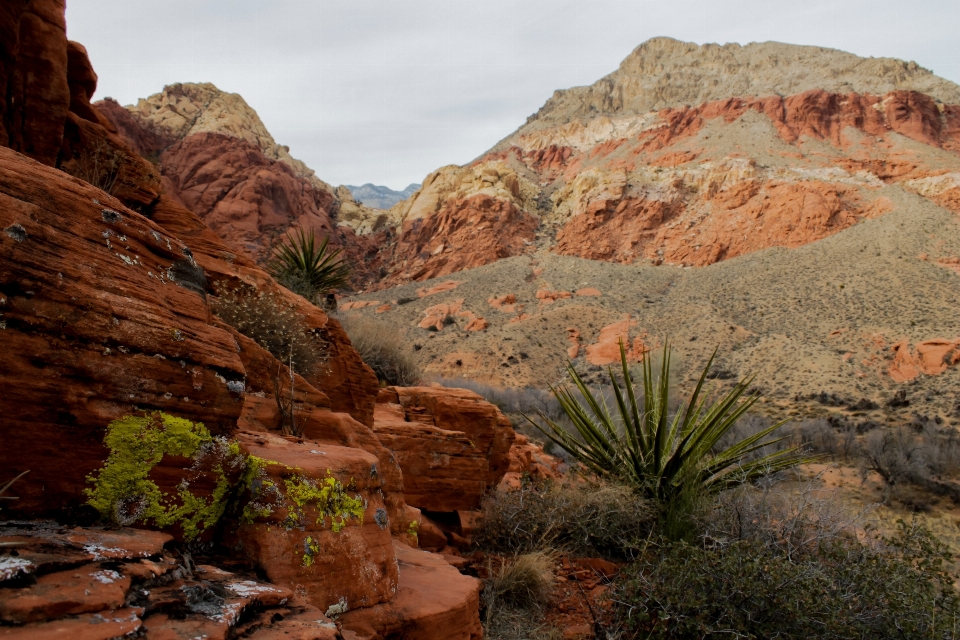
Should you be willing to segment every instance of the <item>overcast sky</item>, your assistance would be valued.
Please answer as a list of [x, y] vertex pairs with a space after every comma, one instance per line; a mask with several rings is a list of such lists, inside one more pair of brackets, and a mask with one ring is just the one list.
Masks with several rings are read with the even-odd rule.
[[643, 40], [660, 35], [701, 43], [776, 41], [840, 48], [864, 56], [888, 56], [913, 60], [946, 78], [960, 83], [960, 49], [957, 45], [960, 7], [958, 0], [654, 0], [67, 0], [68, 37], [86, 45], [100, 80], [97, 95], [130, 104], [175, 82], [212, 82], [223, 90], [241, 94], [258, 113], [275, 138], [332, 185], [374, 183], [400, 189], [445, 164], [468, 162], [521, 125], [558, 88], [590, 84], [610, 72]]

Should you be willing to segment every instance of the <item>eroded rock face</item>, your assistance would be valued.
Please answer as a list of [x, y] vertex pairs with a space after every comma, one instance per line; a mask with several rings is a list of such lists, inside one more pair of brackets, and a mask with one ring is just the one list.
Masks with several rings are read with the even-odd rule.
[[536, 219], [520, 210], [513, 203], [481, 194], [461, 200], [447, 201], [435, 215], [405, 221], [393, 252], [393, 263], [396, 270], [395, 280], [424, 280], [487, 264], [499, 259], [531, 251], [537, 223]]
[[405, 499], [411, 506], [432, 511], [446, 512], [477, 509], [485, 492], [497, 484], [510, 467], [510, 450], [516, 436], [509, 421], [496, 407], [469, 390], [435, 387], [392, 387], [380, 392], [373, 428], [381, 442], [394, 454], [403, 473]]
[[[190, 277], [171, 275], [197, 273], [189, 248], [161, 227], [124, 207], [101, 191], [7, 149], [0, 149], [0, 288], [5, 356], [0, 364], [0, 375], [7, 390], [3, 395], [4, 446], [0, 456], [4, 468], [14, 473], [30, 469], [32, 482], [23, 486], [17, 508], [27, 514], [80, 505], [87, 477], [106, 457], [102, 436], [109, 422], [142, 409], [160, 410], [204, 423], [213, 435], [233, 432], [243, 400], [226, 386], [229, 380], [242, 380], [245, 373], [230, 334], [213, 326], [204, 293]], [[69, 451], [70, 465], [52, 451]]]
[[478, 614], [481, 583], [478, 579], [462, 575], [440, 556], [411, 548], [399, 542], [394, 542], [399, 569], [399, 583], [396, 595], [389, 603], [365, 609], [349, 611], [340, 618], [343, 628], [357, 633], [359, 637], [378, 640], [400, 636], [412, 640], [481, 640], [483, 633]]
[[71, 103], [67, 77], [67, 42], [63, 0], [19, 0], [5, 4], [0, 16], [0, 41], [0, 84], [4, 89], [0, 104], [4, 116], [0, 130], [0, 144], [10, 147], [46, 164], [54, 164], [58, 155], [63, 134], [63, 123]]
[[300, 443], [265, 434], [244, 438], [245, 449], [254, 457], [246, 481], [245, 505], [236, 534], [237, 544], [245, 555], [266, 571], [271, 580], [297, 591], [310, 604], [324, 611], [333, 606], [348, 608], [366, 607], [391, 600], [397, 588], [397, 567], [394, 561], [389, 518], [382, 496], [383, 481], [377, 469], [378, 459], [363, 450], [307, 441]]
[[333, 234], [336, 228], [329, 215], [334, 201], [333, 194], [315, 188], [284, 162], [267, 158], [257, 146], [245, 140], [216, 133], [198, 133], [180, 140], [162, 153], [160, 159], [172, 190], [187, 207], [194, 212], [229, 245], [259, 261], [268, 258], [276, 240], [292, 225], [313, 232], [321, 237]]

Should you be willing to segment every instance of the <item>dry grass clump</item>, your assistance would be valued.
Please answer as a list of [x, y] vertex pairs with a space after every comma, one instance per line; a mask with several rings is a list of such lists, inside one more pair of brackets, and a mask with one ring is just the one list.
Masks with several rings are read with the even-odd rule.
[[416, 386], [422, 379], [422, 371], [409, 345], [391, 325], [363, 315], [352, 314], [339, 317], [339, 319], [351, 342], [363, 361], [372, 368], [380, 381], [387, 386]]
[[557, 631], [542, 626], [538, 621], [544, 608], [549, 604], [556, 579], [555, 568], [558, 558], [554, 551], [537, 551], [505, 560], [499, 568], [495, 569], [488, 565], [490, 576], [484, 583], [482, 599], [484, 624], [487, 637], [508, 640], [528, 638], [548, 638]]
[[218, 289], [218, 296], [212, 303], [214, 313], [233, 328], [256, 342], [280, 361], [292, 367], [295, 372], [305, 376], [316, 375], [327, 358], [327, 345], [319, 335], [308, 327], [299, 312], [278, 293], [259, 291], [249, 286], [236, 289]]
[[548, 604], [555, 581], [554, 570], [557, 559], [555, 553], [547, 551], [539, 551], [518, 556], [507, 561], [491, 575], [484, 589], [485, 597], [512, 607], [525, 608], [538, 608]]
[[656, 522], [658, 511], [652, 502], [639, 496], [630, 488], [616, 484], [582, 481], [540, 483], [526, 482], [517, 490], [497, 489], [489, 495], [484, 505], [484, 517], [475, 539], [481, 548], [494, 552], [514, 555], [554, 549], [577, 555], [598, 555], [619, 559], [633, 558]]

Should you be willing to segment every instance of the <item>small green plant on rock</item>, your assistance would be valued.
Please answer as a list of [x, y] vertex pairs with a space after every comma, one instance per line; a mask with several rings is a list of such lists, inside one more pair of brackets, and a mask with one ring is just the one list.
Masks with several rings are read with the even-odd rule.
[[[142, 523], [162, 528], [179, 525], [186, 540], [193, 540], [205, 530], [215, 525], [226, 509], [230, 491], [243, 471], [245, 459], [237, 444], [213, 437], [202, 423], [196, 423], [160, 412], [141, 416], [127, 416], [109, 423], [104, 443], [110, 453], [103, 467], [87, 478], [93, 486], [85, 490], [89, 503], [106, 519], [120, 526]], [[184, 468], [185, 476], [174, 495], [164, 492], [150, 477], [150, 473], [166, 456], [180, 456], [192, 460], [191, 465]], [[191, 480], [211, 471], [216, 478], [215, 488], [208, 498], [197, 496], [190, 489]]]

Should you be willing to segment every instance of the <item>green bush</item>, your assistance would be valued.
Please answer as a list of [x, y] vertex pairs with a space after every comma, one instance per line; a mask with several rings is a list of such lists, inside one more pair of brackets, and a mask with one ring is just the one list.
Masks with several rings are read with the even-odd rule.
[[631, 488], [620, 485], [579, 481], [535, 483], [527, 481], [517, 490], [496, 489], [485, 500], [482, 521], [475, 538], [480, 548], [497, 553], [516, 555], [551, 549], [578, 555], [595, 556], [599, 555], [615, 559], [634, 558], [653, 528], [657, 517], [657, 511], [653, 504], [635, 493]]
[[614, 595], [620, 625], [628, 630], [627, 637], [644, 638], [700, 639], [710, 637], [808, 639], [954, 638], [960, 606], [945, 564], [951, 560], [943, 545], [923, 529], [902, 524], [898, 535], [880, 545], [867, 546], [846, 535], [820, 541], [810, 548], [786, 553], [782, 548], [755, 538], [705, 546], [679, 542], [649, 549], [640, 560], [624, 570]]
[[382, 384], [390, 386], [414, 386], [420, 383], [422, 376], [422, 371], [409, 345], [391, 325], [360, 314], [351, 314], [339, 317], [340, 321], [352, 344], [364, 362], [373, 369], [378, 379]]

